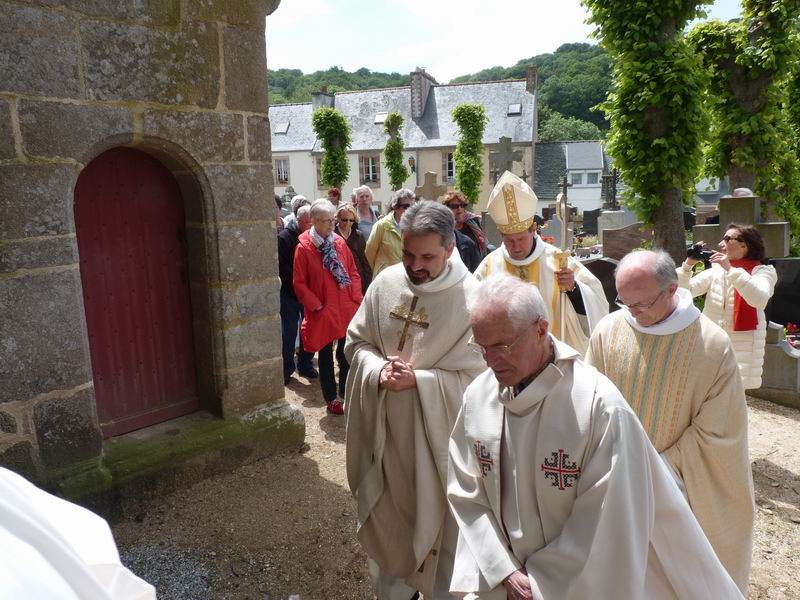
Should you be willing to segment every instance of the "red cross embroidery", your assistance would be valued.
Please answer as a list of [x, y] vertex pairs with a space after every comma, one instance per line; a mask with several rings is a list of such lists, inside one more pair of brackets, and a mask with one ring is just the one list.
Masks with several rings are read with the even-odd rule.
[[491, 456], [491, 454], [483, 444], [481, 444], [480, 440], [476, 440], [474, 444], [475, 455], [482, 473], [482, 477], [486, 476], [488, 472], [492, 470], [494, 462]]
[[581, 470], [574, 461], [569, 461], [569, 454], [564, 453], [564, 449], [559, 449], [558, 452], [551, 452], [551, 461], [545, 458], [543, 464], [541, 464], [541, 471], [543, 471], [545, 479], [550, 479], [553, 486], [563, 490], [568, 487], [572, 487], [574, 482], [580, 477]]

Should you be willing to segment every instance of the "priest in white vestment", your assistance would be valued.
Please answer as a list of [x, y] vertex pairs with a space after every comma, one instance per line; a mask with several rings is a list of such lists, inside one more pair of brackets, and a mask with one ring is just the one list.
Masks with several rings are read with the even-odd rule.
[[467, 347], [470, 331], [466, 307], [467, 293], [478, 284], [454, 251], [452, 211], [436, 202], [421, 201], [408, 208], [401, 221], [403, 263], [386, 268], [371, 284], [360, 308], [350, 324], [345, 352], [351, 365], [346, 392], [346, 457], [348, 482], [358, 504], [358, 538], [370, 558], [380, 600], [410, 600], [419, 589], [427, 599], [451, 598], [448, 590], [458, 529], [448, 511], [445, 494], [449, 435], [455, 421], [463, 391], [484, 366], [480, 358]]
[[490, 367], [469, 386], [450, 443], [448, 499], [460, 530], [451, 591], [467, 598], [493, 599], [580, 600], [742, 599], [742, 595], [717, 558], [677, 486], [647, 438], [636, 416], [610, 381], [582, 361], [577, 351], [555, 339], [548, 331], [547, 310], [538, 290], [515, 278], [499, 274], [482, 282], [469, 308], [475, 348]]
[[748, 589], [755, 509], [752, 477], [748, 449], [748, 425], [746, 401], [735, 353], [728, 335], [694, 306], [690, 292], [679, 287], [674, 261], [663, 251], [635, 251], [624, 257], [618, 266], [615, 277], [619, 304], [624, 308], [611, 314], [598, 325], [591, 339], [587, 360], [614, 383], [639, 417], [653, 445], [665, 461], [684, 492], [693, 511], [719, 558], [744, 594]]
[[86, 509], [42, 491], [20, 476], [4, 468], [0, 468], [0, 600], [155, 600], [156, 594], [154, 587], [137, 577], [122, 565], [109, 527], [105, 520]]
[[[530, 187], [517, 176], [506, 171], [494, 187], [488, 202], [487, 209], [502, 236], [503, 242], [500, 247], [488, 255], [476, 269], [475, 275], [479, 280], [494, 274], [504, 272], [515, 276], [536, 286], [547, 304], [550, 314], [550, 332], [557, 337], [561, 336], [563, 319], [563, 341], [583, 354], [586, 350], [591, 332], [599, 321], [609, 312], [609, 304], [600, 281], [585, 267], [571, 255], [568, 259], [567, 268], [559, 269], [558, 260], [561, 250], [543, 241], [538, 234], [534, 219], [537, 209], [538, 199]], [[567, 302], [562, 302], [562, 295], [566, 296]]]

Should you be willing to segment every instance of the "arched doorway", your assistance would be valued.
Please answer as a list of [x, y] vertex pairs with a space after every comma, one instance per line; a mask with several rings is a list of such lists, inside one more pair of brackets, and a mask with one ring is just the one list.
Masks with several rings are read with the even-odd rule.
[[198, 410], [198, 402], [193, 347], [191, 302], [187, 269], [184, 207], [179, 187], [169, 170], [151, 155], [129, 148], [113, 148], [96, 157], [80, 174], [75, 190], [75, 220], [80, 268], [98, 414], [104, 437], [111, 437]]

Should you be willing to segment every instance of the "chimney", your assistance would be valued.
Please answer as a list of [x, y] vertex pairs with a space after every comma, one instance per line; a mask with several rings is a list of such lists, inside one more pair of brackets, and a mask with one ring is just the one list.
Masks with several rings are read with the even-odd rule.
[[526, 91], [534, 95], [538, 86], [538, 69], [536, 65], [527, 67], [526, 76]]
[[439, 83], [422, 68], [418, 68], [410, 74], [411, 84], [411, 115], [414, 120], [423, 116], [428, 95], [431, 88]]
[[329, 94], [328, 93], [328, 85], [322, 85], [319, 92], [312, 92], [312, 112], [322, 107], [334, 108], [334, 96]]

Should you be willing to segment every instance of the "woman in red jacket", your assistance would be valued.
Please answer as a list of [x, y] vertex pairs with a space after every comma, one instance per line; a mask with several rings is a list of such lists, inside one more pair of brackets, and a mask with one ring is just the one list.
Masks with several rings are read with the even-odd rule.
[[[335, 213], [334, 205], [324, 198], [314, 202], [311, 207], [312, 228], [300, 235], [294, 258], [293, 286], [298, 299], [306, 311], [301, 326], [301, 336], [305, 350], [318, 353], [318, 363], [322, 392], [330, 414], [344, 414], [343, 400], [346, 379], [349, 366], [343, 353], [344, 338], [350, 321], [355, 314], [363, 298], [360, 277], [352, 255], [344, 239], [333, 232]], [[333, 343], [337, 340], [341, 340], [336, 354], [339, 367], [339, 399], [333, 365]]]

